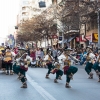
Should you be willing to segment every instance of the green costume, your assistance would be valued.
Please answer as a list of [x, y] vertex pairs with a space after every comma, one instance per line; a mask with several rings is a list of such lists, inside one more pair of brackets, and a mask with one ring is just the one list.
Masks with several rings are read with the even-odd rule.
[[66, 82], [69, 83], [70, 83], [70, 78], [71, 80], [70, 75], [73, 74], [74, 75], [78, 70], [78, 68], [73, 66], [70, 66], [66, 73]]
[[89, 62], [87, 62], [86, 64], [85, 71], [88, 73], [86, 74], [90, 74], [90, 73], [92, 69], [93, 64]]

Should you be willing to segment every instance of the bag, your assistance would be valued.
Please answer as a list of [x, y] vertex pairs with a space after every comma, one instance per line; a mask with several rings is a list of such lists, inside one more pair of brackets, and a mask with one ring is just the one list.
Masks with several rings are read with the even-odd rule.
[[69, 68], [69, 66], [66, 66], [62, 69], [64, 69], [64, 74], [65, 76]]
[[46, 7], [45, 1], [40, 1], [39, 4], [40, 9], [41, 8]]

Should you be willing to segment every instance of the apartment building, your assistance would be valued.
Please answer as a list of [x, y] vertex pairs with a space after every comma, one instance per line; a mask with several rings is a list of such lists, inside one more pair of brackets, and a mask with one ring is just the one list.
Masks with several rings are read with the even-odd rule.
[[[52, 0], [20, 0], [19, 9], [20, 7], [19, 13], [17, 18], [18, 22], [18, 24], [22, 23], [23, 21], [31, 19], [31, 18], [36, 16], [40, 14], [42, 13], [40, 12], [42, 12], [48, 8], [52, 3]], [[46, 7], [41, 8], [40, 6], [39, 8], [39, 2], [42, 2], [40, 1], [44, 1], [46, 6]]]

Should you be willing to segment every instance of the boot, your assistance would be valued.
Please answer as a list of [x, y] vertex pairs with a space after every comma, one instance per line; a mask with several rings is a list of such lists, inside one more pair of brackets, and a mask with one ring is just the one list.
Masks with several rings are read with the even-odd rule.
[[10, 75], [13, 75], [13, 71], [11, 69], [10, 71]]
[[89, 79], [93, 79], [93, 73], [91, 72], [90, 71], [89, 76], [90, 74]]
[[3, 69], [4, 73], [6, 73], [6, 69], [4, 67]]
[[47, 73], [45, 78], [49, 78], [49, 75]]
[[54, 83], [58, 83], [57, 79], [54, 79]]
[[68, 84], [70, 83], [66, 83], [65, 87], [67, 88], [71, 88], [72, 87]]
[[23, 88], [27, 88], [27, 84], [26, 83], [22, 83], [24, 84], [20, 87]]
[[7, 69], [6, 75], [9, 75], [9, 71]]

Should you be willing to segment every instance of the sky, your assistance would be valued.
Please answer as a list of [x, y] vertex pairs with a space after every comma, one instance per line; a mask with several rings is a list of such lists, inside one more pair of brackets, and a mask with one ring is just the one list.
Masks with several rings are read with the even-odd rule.
[[16, 17], [18, 13], [19, 9], [19, 0], [0, 0], [0, 41], [2, 41], [2, 39], [6, 37], [8, 33], [8, 27], [11, 27], [16, 25]]

